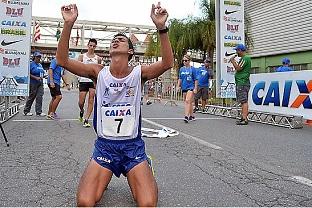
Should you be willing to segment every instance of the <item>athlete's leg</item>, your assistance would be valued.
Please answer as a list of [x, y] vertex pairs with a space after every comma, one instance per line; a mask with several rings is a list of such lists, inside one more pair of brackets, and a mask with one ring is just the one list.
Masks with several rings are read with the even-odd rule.
[[139, 207], [155, 207], [157, 206], [158, 196], [158, 190], [156, 181], [148, 164], [146, 160], [133, 168], [127, 173], [127, 177], [129, 185], [131, 189], [134, 199]]
[[51, 113], [54, 117], [54, 113], [55, 113], [58, 106], [62, 98], [62, 95], [57, 95], [53, 101], [51, 109]]
[[84, 118], [87, 120], [89, 119], [92, 113], [94, 104], [95, 90], [94, 88], [89, 88], [89, 92], [88, 101], [87, 111]]
[[[79, 98], [78, 105], [81, 113], [83, 114], [84, 112], [84, 105], [87, 92], [88, 91], [80, 91], [79, 94]], [[83, 120], [83, 115], [81, 115], [80, 116]]]
[[53, 115], [51, 114], [52, 110], [52, 106], [55, 99], [55, 96], [53, 96], [49, 104], [48, 116], [49, 115]]
[[83, 206], [92, 207], [99, 201], [100, 201], [104, 192], [112, 177], [112, 172], [108, 169], [103, 167], [98, 164], [92, 159], [89, 163], [82, 176], [79, 183], [77, 194], [77, 206], [79, 207]]

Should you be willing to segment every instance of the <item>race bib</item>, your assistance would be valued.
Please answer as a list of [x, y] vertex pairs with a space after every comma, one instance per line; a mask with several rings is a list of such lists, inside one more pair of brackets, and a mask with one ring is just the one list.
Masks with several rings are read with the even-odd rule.
[[102, 123], [101, 121], [102, 128], [102, 132], [104, 136], [113, 137], [118, 137], [131, 136], [133, 133], [134, 128], [135, 124], [135, 108], [132, 106], [121, 106], [119, 107], [101, 107]]

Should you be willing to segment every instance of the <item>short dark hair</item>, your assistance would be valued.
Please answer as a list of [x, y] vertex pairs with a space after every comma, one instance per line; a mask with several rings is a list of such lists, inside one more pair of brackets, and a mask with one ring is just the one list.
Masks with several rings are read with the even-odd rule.
[[91, 42], [95, 43], [97, 46], [97, 40], [93, 38], [90, 38], [88, 42], [88, 44]]
[[208, 58], [204, 60], [204, 63], [211, 63], [210, 58], [209, 60]]
[[133, 54], [129, 54], [128, 59], [129, 62], [132, 58], [134, 54], [134, 49], [131, 39], [130, 41], [130, 37], [129, 39], [124, 33], [117, 33], [117, 34], [113, 36], [113, 39], [118, 36], [122, 36], [127, 38], [129, 47], [129, 49], [132, 49], [133, 50]]

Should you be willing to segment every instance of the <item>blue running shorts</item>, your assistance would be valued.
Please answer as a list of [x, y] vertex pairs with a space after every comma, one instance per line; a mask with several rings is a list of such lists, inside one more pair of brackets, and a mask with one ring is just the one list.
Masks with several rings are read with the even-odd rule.
[[95, 141], [94, 148], [92, 159], [96, 162], [103, 167], [107, 168], [113, 172], [115, 176], [120, 177], [121, 173], [125, 176], [133, 167], [146, 160], [147, 160], [147, 156], [145, 152], [145, 142], [140, 138], [133, 139], [129, 140], [111, 140], [99, 138]]

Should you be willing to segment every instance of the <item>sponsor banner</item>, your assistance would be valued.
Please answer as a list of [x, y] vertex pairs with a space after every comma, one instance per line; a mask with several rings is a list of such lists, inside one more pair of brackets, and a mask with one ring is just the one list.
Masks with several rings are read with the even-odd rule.
[[0, 96], [28, 96], [29, 88], [29, 74], [30, 48], [31, 22], [32, 0], [0, 0]]
[[[232, 64], [229, 62], [230, 58], [236, 54], [234, 48], [237, 44], [242, 43], [244, 44], [244, 0], [217, 0], [216, 8], [217, 14], [217, 54], [217, 97], [226, 98], [236, 98], [235, 85], [235, 80], [234, 78], [235, 70]], [[239, 61], [238, 57], [236, 61]]]
[[250, 110], [282, 114], [287, 115], [291, 115], [302, 116], [306, 119], [312, 119], [312, 69], [307, 71], [301, 71], [283, 72], [275, 73], [253, 74], [251, 76], [251, 87], [249, 93], [249, 106]]

